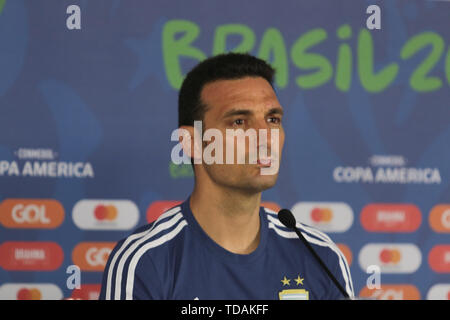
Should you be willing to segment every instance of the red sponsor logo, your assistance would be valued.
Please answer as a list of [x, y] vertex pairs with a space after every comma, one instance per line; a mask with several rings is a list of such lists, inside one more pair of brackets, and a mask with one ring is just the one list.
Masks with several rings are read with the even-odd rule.
[[376, 289], [369, 289], [367, 286], [362, 289], [359, 296], [365, 298], [373, 298], [379, 300], [420, 300], [420, 294], [419, 290], [415, 286], [407, 284], [401, 284], [395, 285], [383, 284], [380, 288]]
[[158, 219], [159, 216], [167, 210], [178, 205], [182, 203], [182, 201], [178, 201], [174, 200], [172, 201], [156, 201], [150, 204], [150, 205], [147, 210], [146, 214], [147, 222], [150, 223]]
[[410, 204], [369, 204], [363, 208], [360, 217], [362, 226], [368, 231], [373, 232], [413, 232], [418, 229], [422, 221], [421, 212], [417, 206]]
[[428, 261], [430, 266], [433, 271], [440, 273], [450, 273], [450, 245], [435, 245], [431, 250], [428, 256]]
[[82, 284], [79, 289], [76, 289], [72, 291], [71, 299], [84, 300], [98, 300], [100, 293], [101, 289], [101, 285], [99, 284]]
[[64, 255], [62, 248], [57, 243], [51, 242], [4, 242], [0, 247], [0, 266], [6, 270], [29, 271], [52, 271], [58, 269], [61, 265], [63, 261]]

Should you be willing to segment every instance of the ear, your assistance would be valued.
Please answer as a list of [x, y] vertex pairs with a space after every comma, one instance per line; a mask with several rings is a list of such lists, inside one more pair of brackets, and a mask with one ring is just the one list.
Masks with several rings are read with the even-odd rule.
[[192, 126], [181, 126], [179, 129], [179, 141], [182, 147], [183, 151], [188, 157], [192, 158], [195, 164], [201, 163], [202, 155], [201, 133], [197, 132], [196, 128]]

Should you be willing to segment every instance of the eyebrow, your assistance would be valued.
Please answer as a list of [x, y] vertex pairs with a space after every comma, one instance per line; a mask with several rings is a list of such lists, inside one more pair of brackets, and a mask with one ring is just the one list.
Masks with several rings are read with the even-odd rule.
[[[223, 118], [227, 118], [238, 115], [242, 115], [247, 116], [253, 114], [253, 112], [252, 110], [244, 109], [234, 109], [227, 111], [223, 116]], [[282, 108], [278, 107], [273, 107], [266, 113], [269, 115], [276, 114], [283, 115], [284, 113]]]
[[284, 110], [282, 108], [278, 107], [274, 107], [270, 109], [268, 113], [269, 115], [274, 114], [278, 114], [282, 116], [284, 114]]

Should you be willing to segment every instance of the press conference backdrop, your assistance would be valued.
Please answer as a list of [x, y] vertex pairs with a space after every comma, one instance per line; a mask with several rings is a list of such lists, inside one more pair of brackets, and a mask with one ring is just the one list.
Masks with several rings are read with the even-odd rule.
[[[340, 247], [349, 262], [356, 295], [381, 299], [450, 299], [450, 2], [417, 0], [401, 1], [293, 1], [199, 1], [42, 0], [38, 1], [0, 0], [0, 299], [28, 299], [97, 298], [105, 262], [114, 244], [138, 227], [154, 220], [165, 209], [187, 198], [193, 188], [193, 175], [190, 165], [175, 165], [171, 160], [171, 152], [176, 143], [170, 138], [177, 125], [177, 94], [185, 73], [203, 58], [228, 51], [249, 52], [270, 62], [277, 70], [275, 81], [276, 92], [285, 110], [284, 126], [287, 136], [277, 186], [263, 193], [264, 205], [275, 209], [284, 207], [292, 210], [297, 219], [325, 231]], [[375, 4], [380, 10], [366, 9]], [[220, 284], [210, 283], [220, 291]]]

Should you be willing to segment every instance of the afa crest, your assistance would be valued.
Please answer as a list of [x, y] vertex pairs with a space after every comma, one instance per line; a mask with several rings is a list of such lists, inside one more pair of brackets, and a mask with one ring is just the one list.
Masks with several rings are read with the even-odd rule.
[[309, 292], [303, 289], [287, 289], [279, 292], [279, 299], [282, 300], [309, 300]]
[[[285, 289], [281, 291], [278, 293], [280, 301], [281, 300], [309, 300], [309, 293], [307, 290], [303, 289], [295, 288], [297, 289]], [[291, 279], [287, 279], [285, 275], [284, 277], [281, 281], [283, 287], [287, 286], [291, 286]], [[294, 279], [295, 282], [297, 287], [304, 284], [303, 283], [304, 279], [299, 276], [301, 275], [298, 275], [296, 279]]]

